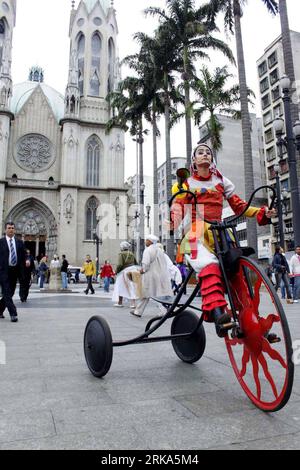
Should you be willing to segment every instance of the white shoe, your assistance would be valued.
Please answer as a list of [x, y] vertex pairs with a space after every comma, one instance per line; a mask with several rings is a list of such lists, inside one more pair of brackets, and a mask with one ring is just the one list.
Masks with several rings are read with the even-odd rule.
[[299, 300], [294, 300], [294, 303], [299, 303]]
[[134, 312], [136, 311], [132, 310], [129, 312], [134, 316], [141, 318], [141, 315]]
[[114, 304], [114, 307], [123, 308], [123, 305], [118, 304]]

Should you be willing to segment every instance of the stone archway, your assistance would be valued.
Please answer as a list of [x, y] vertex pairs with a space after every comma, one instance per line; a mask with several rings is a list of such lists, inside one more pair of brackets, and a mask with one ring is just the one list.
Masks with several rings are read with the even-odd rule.
[[5, 220], [14, 222], [16, 229], [16, 235], [27, 243], [31, 243], [31, 246], [35, 246], [35, 253], [31, 253], [36, 256], [40, 255], [44, 250], [43, 254], [47, 254], [50, 260], [57, 251], [57, 237], [58, 235], [56, 219], [50, 209], [42, 202], [34, 198], [30, 198], [23, 201], [17, 205], [11, 210]]

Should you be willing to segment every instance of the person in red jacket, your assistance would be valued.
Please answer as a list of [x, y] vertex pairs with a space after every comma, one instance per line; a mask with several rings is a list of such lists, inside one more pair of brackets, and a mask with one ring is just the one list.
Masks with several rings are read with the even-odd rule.
[[[190, 195], [184, 194], [177, 196], [173, 204], [171, 214], [171, 228], [176, 229], [184, 222], [185, 215], [189, 214], [188, 228], [180, 246], [180, 253], [194, 269], [198, 275], [203, 301], [202, 306], [206, 321], [215, 322], [218, 335], [222, 337], [225, 333], [222, 325], [228, 324], [232, 319], [226, 311], [227, 303], [225, 297], [225, 287], [222, 280], [222, 276], [218, 260], [214, 253], [214, 244], [212, 232], [209, 230], [210, 226], [202, 221], [201, 215], [197, 214], [192, 204], [193, 200]], [[233, 211], [237, 215], [241, 214], [248, 204], [236, 194], [234, 184], [217, 170], [215, 163], [212, 149], [205, 144], [199, 143], [194, 150], [192, 156], [191, 174], [183, 184], [183, 188], [196, 194], [198, 206], [202, 208], [206, 220], [221, 221], [224, 202], [227, 201]], [[259, 208], [251, 207], [245, 212], [245, 217], [255, 217], [259, 225], [266, 225], [272, 217], [276, 216], [276, 210], [270, 210], [266, 207]], [[176, 183], [172, 189], [173, 195], [178, 192], [179, 187]]]
[[111, 265], [107, 259], [101, 270], [101, 278], [104, 279], [104, 291], [108, 293], [109, 293], [110, 289], [111, 277], [112, 279], [115, 275], [115, 274]]

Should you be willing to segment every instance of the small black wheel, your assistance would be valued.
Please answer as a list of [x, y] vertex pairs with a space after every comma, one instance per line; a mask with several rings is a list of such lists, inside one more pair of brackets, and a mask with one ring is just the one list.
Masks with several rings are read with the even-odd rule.
[[94, 376], [98, 378], [104, 377], [108, 372], [111, 366], [113, 355], [113, 347], [111, 331], [106, 320], [98, 316], [94, 316], [88, 321], [84, 335], [84, 348], [85, 358], [89, 369]]
[[[175, 352], [180, 359], [184, 362], [192, 364], [200, 360], [204, 353], [206, 345], [206, 336], [203, 324], [200, 324], [200, 317], [193, 312], [186, 310], [175, 317], [172, 323], [171, 330], [171, 334], [173, 335], [196, 332], [189, 338], [177, 339], [172, 340], [172, 344]], [[198, 329], [196, 331], [197, 325]]]

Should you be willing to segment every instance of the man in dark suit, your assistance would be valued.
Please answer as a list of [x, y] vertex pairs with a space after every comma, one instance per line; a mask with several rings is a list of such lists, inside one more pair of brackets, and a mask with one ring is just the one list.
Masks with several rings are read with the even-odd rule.
[[6, 307], [10, 314], [12, 323], [18, 321], [17, 311], [12, 299], [15, 292], [17, 281], [19, 279], [21, 285], [24, 281], [25, 257], [25, 250], [23, 242], [15, 238], [15, 224], [9, 221], [5, 226], [5, 236], [0, 239], [0, 282], [2, 289], [2, 297], [0, 301], [0, 318], [4, 318], [3, 313]]

